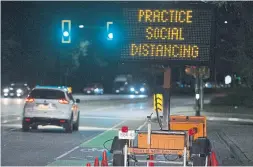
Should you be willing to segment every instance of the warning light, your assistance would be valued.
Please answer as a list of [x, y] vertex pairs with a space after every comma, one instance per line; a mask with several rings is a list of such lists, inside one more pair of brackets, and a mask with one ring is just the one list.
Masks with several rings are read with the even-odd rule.
[[197, 132], [197, 128], [191, 128], [193, 129], [189, 129], [188, 132], [189, 136], [192, 136], [196, 134]]
[[122, 126], [121, 131], [125, 133], [129, 132], [128, 131], [128, 126]]

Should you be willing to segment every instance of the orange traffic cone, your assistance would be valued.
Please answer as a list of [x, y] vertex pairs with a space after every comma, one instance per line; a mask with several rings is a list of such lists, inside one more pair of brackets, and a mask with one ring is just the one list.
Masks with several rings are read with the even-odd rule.
[[[154, 156], [153, 155], [149, 155], [149, 160], [153, 160], [152, 161], [154, 160]], [[149, 167], [154, 166], [154, 162], [148, 162], [149, 164], [148, 165]]]
[[211, 166], [218, 166], [218, 161], [216, 155], [216, 153], [212, 151], [211, 156]]
[[86, 164], [87, 167], [92, 165], [89, 163]]
[[99, 161], [98, 157], [96, 157], [94, 163], [94, 167], [98, 167], [99, 165]]
[[106, 150], [105, 152], [104, 150], [101, 164], [101, 166], [106, 166], [107, 167], [108, 166], [108, 162]]

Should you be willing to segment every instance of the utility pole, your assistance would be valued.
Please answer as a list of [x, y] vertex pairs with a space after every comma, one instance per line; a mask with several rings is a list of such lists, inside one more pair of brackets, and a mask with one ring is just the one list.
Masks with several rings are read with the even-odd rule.
[[164, 107], [163, 116], [163, 130], [168, 130], [170, 129], [169, 124], [170, 126], [169, 120], [170, 122], [170, 97], [171, 91], [170, 93], [171, 83], [171, 68], [169, 67], [167, 67], [164, 72], [164, 82], [163, 87], [164, 91], [163, 95], [164, 93], [164, 105], [163, 109]]

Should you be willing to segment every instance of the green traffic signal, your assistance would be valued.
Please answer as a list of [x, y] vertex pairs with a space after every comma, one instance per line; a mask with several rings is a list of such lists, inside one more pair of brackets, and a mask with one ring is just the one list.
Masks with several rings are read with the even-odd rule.
[[62, 20], [62, 41], [60, 42], [65, 43], [71, 43], [71, 20]]

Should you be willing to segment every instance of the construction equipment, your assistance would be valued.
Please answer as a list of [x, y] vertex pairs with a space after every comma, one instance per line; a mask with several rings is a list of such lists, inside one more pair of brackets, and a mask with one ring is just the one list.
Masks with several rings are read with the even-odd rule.
[[[160, 97], [163, 97], [163, 118], [161, 118], [158, 113], [157, 116], [160, 128], [159, 130], [152, 130], [151, 123], [151, 116], [147, 116], [148, 126], [147, 131], [135, 130], [129, 130], [127, 126], [123, 126], [119, 131], [118, 136], [115, 136], [111, 147], [111, 153], [113, 153], [113, 166], [134, 166], [130, 163], [147, 163], [147, 166], [152, 166], [156, 163], [166, 163], [175, 165], [192, 166], [210, 166], [211, 145], [209, 139], [207, 138], [206, 121], [206, 117], [202, 116], [186, 116], [170, 115], [170, 109], [169, 105], [170, 101], [170, 75], [170, 69], [168, 68], [164, 73], [164, 91]], [[168, 160], [154, 160], [154, 155], [173, 155], [177, 156], [178, 161]], [[146, 160], [137, 160], [137, 155], [146, 155], [150, 158]], [[155, 101], [161, 101], [161, 98], [157, 99], [158, 96], [155, 95]], [[156, 114], [159, 109], [156, 104]], [[137, 144], [134, 143], [135, 139], [137, 139]]]

